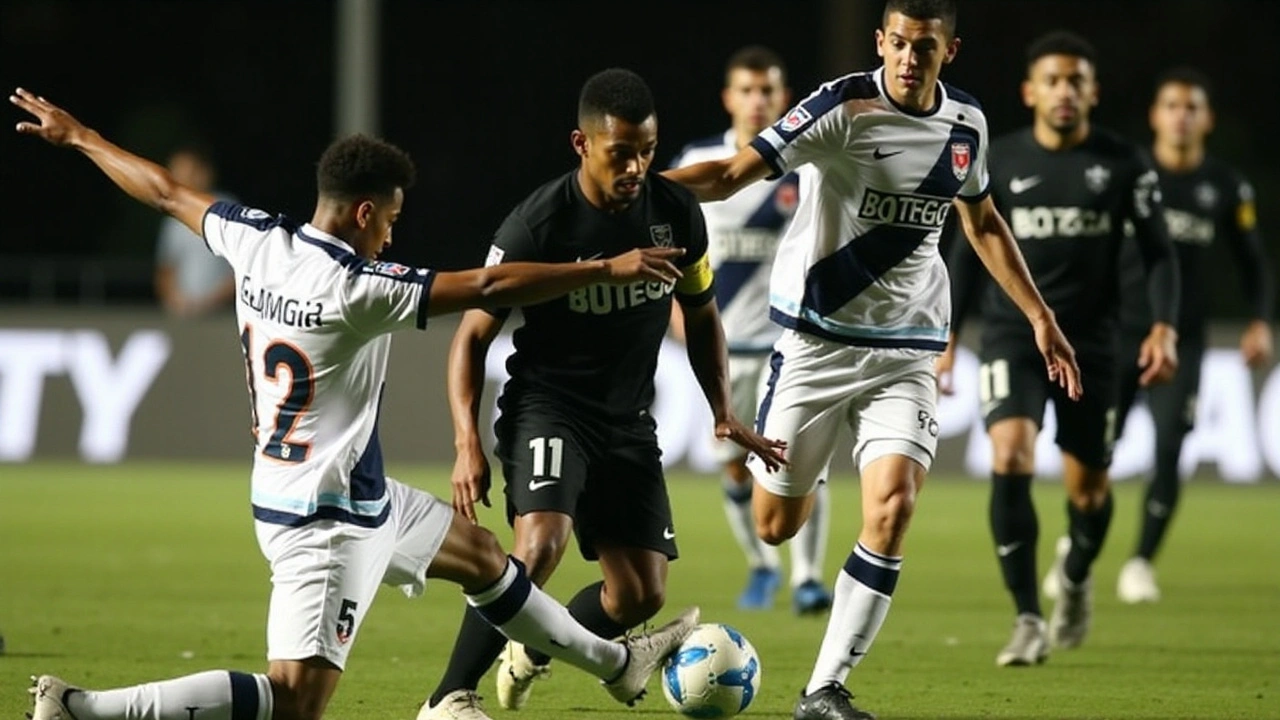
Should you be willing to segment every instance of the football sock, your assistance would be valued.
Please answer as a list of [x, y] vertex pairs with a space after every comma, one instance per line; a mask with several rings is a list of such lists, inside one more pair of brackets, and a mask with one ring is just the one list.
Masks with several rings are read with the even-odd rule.
[[859, 542], [849, 556], [835, 583], [833, 603], [825, 635], [805, 693], [810, 694], [827, 685], [844, 683], [851, 669], [858, 664], [869, 650], [887, 615], [902, 563], [902, 557], [890, 557], [870, 552]]
[[467, 605], [445, 672], [429, 700], [430, 707], [436, 706], [445, 695], [457, 690], [476, 690], [480, 680], [501, 653], [508, 639], [483, 618], [477, 609]]
[[1042, 615], [1037, 587], [1036, 554], [1038, 535], [1038, 520], [1031, 496], [1032, 475], [993, 473], [989, 509], [989, 522], [1004, 583], [1014, 599], [1018, 614]]
[[1163, 442], [1158, 431], [1154, 474], [1146, 490], [1143, 506], [1140, 535], [1136, 555], [1149, 561], [1154, 559], [1169, 528], [1180, 497], [1181, 485], [1178, 465], [1182, 444], [1180, 431], [1178, 442]]
[[1067, 508], [1071, 546], [1064, 563], [1064, 575], [1073, 584], [1079, 584], [1088, 578], [1091, 565], [1100, 553], [1111, 521], [1113, 510], [1112, 494], [1109, 490], [1102, 504], [1096, 509], [1089, 511], [1079, 510], [1068, 500]]
[[187, 720], [198, 715], [199, 720], [271, 720], [273, 709], [273, 694], [269, 679], [264, 675], [217, 670], [204, 672], [179, 678], [106, 691], [72, 690], [67, 692], [62, 701], [77, 720]]
[[738, 545], [743, 552], [751, 569], [764, 568], [775, 569], [779, 568], [779, 556], [776, 548], [768, 545], [757, 537], [751, 502], [753, 483], [750, 479], [740, 484], [725, 475], [722, 479], [724, 494], [723, 506], [732, 533]]
[[819, 482], [814, 493], [814, 502], [808, 518], [790, 542], [791, 574], [791, 586], [795, 588], [808, 581], [821, 581], [825, 549], [829, 530], [829, 490], [826, 482]]
[[[619, 624], [608, 615], [602, 604], [603, 581], [599, 581], [581, 589], [570, 601], [567, 606], [569, 614], [584, 627], [599, 637], [609, 639], [615, 638], [625, 633], [628, 628]], [[545, 665], [551, 660], [550, 656], [526, 644], [526, 655], [535, 665]]]

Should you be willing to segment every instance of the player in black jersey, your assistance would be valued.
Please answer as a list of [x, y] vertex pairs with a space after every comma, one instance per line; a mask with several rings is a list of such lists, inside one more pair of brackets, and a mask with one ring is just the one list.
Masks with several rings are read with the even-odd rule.
[[[1134, 145], [1088, 122], [1096, 98], [1095, 53], [1085, 39], [1057, 31], [1035, 41], [1028, 50], [1028, 75], [1022, 86], [1023, 102], [1034, 110], [1034, 126], [992, 142], [991, 187], [996, 204], [1009, 222], [1036, 283], [1077, 353], [1084, 389], [1080, 402], [1070, 402], [1057, 386], [1045, 381], [1043, 361], [1020, 311], [993, 285], [981, 295], [983, 318], [980, 389], [982, 408], [994, 451], [990, 522], [1005, 584], [1013, 596], [1018, 613], [1012, 640], [997, 656], [998, 665], [1025, 665], [1044, 661], [1050, 641], [1060, 647], [1075, 647], [1085, 638], [1090, 622], [1092, 601], [1089, 571], [1102, 546], [1113, 513], [1108, 473], [1114, 439], [1118, 373], [1114, 345], [1118, 310], [1119, 258], [1125, 220], [1134, 224], [1155, 319], [1141, 346], [1142, 384], [1171, 377], [1176, 365], [1177, 268], [1161, 221], [1157, 180]], [[1048, 398], [1054, 400], [1068, 501], [1070, 551], [1052, 571], [1063, 588], [1047, 629], [1040, 610], [1035, 565], [1038, 523], [1030, 494], [1036, 438]], [[967, 243], [956, 243], [951, 259], [953, 303], [952, 344], [937, 367], [943, 390], [947, 392], [956, 336], [977, 292], [977, 261]]]
[[[529, 575], [540, 586], [553, 574], [573, 531], [585, 559], [598, 561], [604, 579], [581, 590], [568, 605], [572, 616], [601, 637], [614, 637], [652, 617], [663, 605], [668, 562], [678, 555], [651, 407], [658, 352], [670, 319], [672, 294], [681, 302], [689, 361], [716, 418], [716, 435], [761, 456], [774, 469], [782, 463], [782, 443], [770, 443], [742, 425], [730, 411], [726, 344], [716, 305], [703, 216], [693, 193], [649, 170], [657, 143], [657, 121], [649, 87], [633, 72], [611, 68], [590, 78], [581, 91], [577, 128], [570, 136], [581, 166], [539, 188], [515, 208], [497, 231], [486, 264], [528, 260], [571, 262], [617, 254], [618, 248], [683, 247], [682, 278], [673, 284], [640, 282], [616, 287], [598, 285], [523, 310], [524, 324], [513, 333], [515, 351], [507, 363], [511, 376], [500, 397], [496, 452], [503, 465], [508, 517], [515, 530], [514, 556], [526, 563]], [[497, 695], [501, 706], [514, 710], [526, 702], [532, 681], [546, 673], [549, 656], [511, 644], [468, 607], [446, 674], [418, 718], [484, 718], [475, 690], [481, 677], [501, 654]], [[475, 519], [474, 502], [488, 503], [489, 472], [476, 425], [487, 349], [505, 322], [507, 311], [464, 314], [450, 352], [448, 387], [459, 457], [452, 478], [456, 511]]]
[[[1213, 124], [1208, 80], [1196, 70], [1182, 68], [1169, 71], [1158, 80], [1149, 119], [1155, 135], [1152, 152], [1163, 196], [1164, 215], [1182, 275], [1182, 300], [1177, 320], [1179, 369], [1172, 383], [1149, 388], [1145, 395], [1156, 424], [1154, 473], [1143, 501], [1141, 531], [1132, 557], [1122, 568], [1116, 588], [1122, 602], [1153, 602], [1160, 598], [1152, 563], [1177, 506], [1180, 491], [1179, 458], [1184, 439], [1193, 425], [1202, 358], [1206, 345], [1206, 314], [1209, 295], [1221, 282], [1206, 276], [1210, 255], [1225, 244], [1238, 262], [1239, 282], [1251, 309], [1251, 319], [1239, 344], [1245, 361], [1251, 368], [1268, 363], [1272, 352], [1273, 283], [1256, 225], [1253, 191], [1247, 180], [1229, 166], [1205, 154], [1205, 139]], [[1120, 358], [1122, 368], [1118, 414], [1120, 432], [1139, 387], [1137, 365], [1126, 360], [1137, 356], [1141, 329], [1150, 325], [1151, 307], [1142, 291], [1142, 272], [1136, 248], [1128, 242], [1123, 256]]]

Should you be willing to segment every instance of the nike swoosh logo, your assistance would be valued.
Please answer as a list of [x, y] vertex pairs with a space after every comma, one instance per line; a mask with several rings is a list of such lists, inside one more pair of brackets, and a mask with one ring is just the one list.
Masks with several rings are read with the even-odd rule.
[[576, 262], [590, 261], [601, 258], [604, 252], [598, 252], [590, 257], [583, 258], [585, 257], [579, 256], [577, 257]]
[[1005, 545], [997, 545], [997, 553], [999, 557], [1006, 557], [1010, 555], [1023, 545], [1022, 540]]
[[1028, 190], [1041, 184], [1042, 180], [1041, 176], [1031, 176], [1026, 178], [1015, 177], [1010, 180], [1009, 185], [1010, 191], [1014, 194], [1020, 194]]
[[530, 491], [536, 491], [544, 487], [556, 484], [560, 481], [556, 480], [535, 481], [531, 480], [528, 486]]
[[894, 156], [903, 153], [905, 150], [901, 150], [889, 152], [883, 152], [878, 146], [873, 152], [873, 159], [879, 160]]
[[674, 539], [675, 535], [674, 531], [670, 528], [664, 528], [662, 535], [664, 539], [669, 540]]

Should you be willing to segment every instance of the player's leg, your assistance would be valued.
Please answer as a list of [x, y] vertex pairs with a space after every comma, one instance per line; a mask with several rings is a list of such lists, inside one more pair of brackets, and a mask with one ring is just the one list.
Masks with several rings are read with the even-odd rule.
[[980, 367], [979, 388], [984, 418], [992, 445], [992, 480], [988, 511], [989, 524], [1004, 585], [1012, 597], [1015, 609], [1015, 620], [1010, 640], [997, 654], [996, 663], [1001, 666], [1020, 666], [1042, 663], [1048, 652], [1047, 630], [1038, 596], [1036, 561], [1039, 524], [1031, 493], [1035, 463], [1035, 445], [1047, 397], [1044, 364], [1032, 347], [1004, 347], [994, 343], [984, 343], [983, 362]]
[[936, 391], [931, 356], [880, 351], [865, 368], [866, 376], [885, 378], [885, 383], [861, 394], [854, 402], [851, 415], [855, 436], [854, 458], [861, 475], [863, 523], [857, 542], [837, 576], [831, 615], [812, 673], [796, 711], [795, 718], [831, 718], [821, 709], [847, 693], [843, 685], [849, 673], [868, 653], [888, 613], [901, 568], [903, 541], [937, 444]]
[[1151, 411], [1155, 421], [1156, 437], [1154, 472], [1146, 491], [1141, 511], [1140, 531], [1133, 556], [1122, 568], [1117, 586], [1119, 599], [1131, 603], [1156, 601], [1161, 597], [1153, 566], [1155, 557], [1170, 526], [1181, 495], [1180, 455], [1185, 437], [1194, 424], [1203, 348], [1184, 345], [1179, 348], [1180, 367], [1172, 382], [1151, 388], [1148, 394]]
[[[734, 538], [747, 559], [748, 575], [746, 586], [738, 598], [738, 607], [745, 610], [770, 608], [780, 582], [779, 557], [777, 549], [765, 543], [756, 535], [751, 503], [753, 481], [746, 465], [746, 452], [734, 443], [720, 440], [715, 446], [716, 455], [723, 468], [722, 483], [726, 518]], [[767, 379], [769, 365], [767, 356], [747, 355], [730, 355], [729, 362], [731, 399], [735, 416], [741, 418], [755, 417], [759, 400], [765, 392], [760, 388]]]
[[793, 611], [801, 615], [821, 613], [831, 606], [832, 596], [823, 583], [823, 565], [830, 526], [830, 493], [826, 478], [830, 476], [827, 468], [812, 494], [813, 501], [807, 519], [790, 542], [792, 605]]
[[1049, 624], [1050, 641], [1057, 647], [1072, 648], [1082, 643], [1091, 626], [1092, 606], [1091, 566], [1101, 552], [1113, 516], [1113, 501], [1110, 486], [1109, 468], [1115, 441], [1117, 380], [1113, 358], [1109, 356], [1081, 357], [1082, 380], [1091, 390], [1074, 403], [1055, 389], [1055, 408], [1059, 424], [1057, 442], [1063, 453], [1063, 476], [1068, 498], [1067, 505], [1069, 549], [1057, 571], [1060, 590]]
[[[497, 423], [497, 453], [502, 463], [508, 517], [516, 534], [512, 554], [525, 564], [527, 574], [536, 586], [544, 583], [560, 560], [568, 541], [579, 496], [584, 487], [587, 464], [585, 449], [574, 424], [552, 405], [512, 399]], [[427, 701], [426, 708], [477, 707], [476, 689], [480, 680], [504, 650], [507, 640], [476, 608], [467, 605], [444, 675]]]

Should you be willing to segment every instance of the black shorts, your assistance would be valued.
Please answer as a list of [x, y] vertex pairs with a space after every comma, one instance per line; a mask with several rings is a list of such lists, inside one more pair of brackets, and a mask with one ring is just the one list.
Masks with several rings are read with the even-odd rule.
[[1011, 418], [1030, 418], [1040, 427], [1044, 416], [1046, 401], [1053, 399], [1057, 427], [1056, 444], [1088, 467], [1105, 470], [1111, 464], [1116, 435], [1117, 375], [1114, 357], [1111, 352], [1077, 350], [1077, 361], [1080, 367], [1084, 395], [1077, 401], [1071, 401], [1064, 389], [1049, 380], [1045, 362], [1033, 342], [983, 342], [979, 386], [982, 412], [987, 429], [998, 421]]
[[1185, 435], [1194, 427], [1195, 416], [1205, 345], [1196, 341], [1177, 343], [1179, 367], [1172, 381], [1142, 389], [1138, 384], [1142, 370], [1137, 364], [1141, 345], [1147, 334], [1147, 329], [1133, 328], [1122, 331], [1119, 335], [1117, 353], [1120, 381], [1119, 389], [1117, 438], [1123, 434], [1128, 416], [1140, 393], [1144, 395], [1152, 415], [1158, 436], [1169, 437]]
[[670, 559], [678, 557], [674, 528], [653, 418], [647, 413], [625, 421], [590, 416], [557, 400], [525, 394], [518, 398], [502, 397], [495, 427], [498, 441], [496, 450], [503, 467], [508, 522], [513, 524], [515, 517], [539, 510], [559, 512], [572, 516], [579, 548], [584, 558], [596, 561], [598, 543], [655, 550]]

